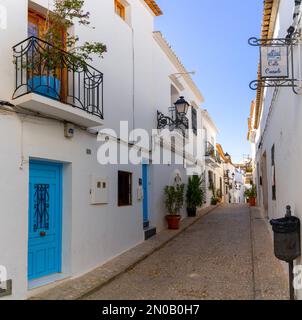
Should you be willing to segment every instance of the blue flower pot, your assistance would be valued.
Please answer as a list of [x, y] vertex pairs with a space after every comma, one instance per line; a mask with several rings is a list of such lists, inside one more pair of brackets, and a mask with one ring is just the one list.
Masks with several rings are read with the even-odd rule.
[[50, 98], [58, 99], [60, 98], [61, 82], [60, 80], [53, 76], [50, 76], [44, 75], [42, 76], [35, 76], [32, 78], [28, 80], [29, 91], [37, 93]]

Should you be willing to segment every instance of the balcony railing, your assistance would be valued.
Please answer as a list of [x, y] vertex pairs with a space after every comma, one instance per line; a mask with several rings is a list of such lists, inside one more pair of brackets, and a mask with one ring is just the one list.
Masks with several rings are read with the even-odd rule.
[[213, 164], [214, 166], [219, 167], [222, 162], [218, 151], [216, 149], [210, 142], [206, 142], [205, 151], [205, 156], [209, 161], [209, 162]]
[[215, 159], [215, 148], [210, 142], [206, 142], [205, 151], [205, 155], [206, 157], [210, 157], [214, 159]]
[[103, 74], [93, 67], [78, 59], [73, 55], [64, 51], [54, 47], [49, 43], [35, 37], [31, 37], [13, 47], [14, 54], [15, 74], [15, 90], [12, 98], [15, 99], [30, 93], [35, 93], [61, 102], [67, 104], [103, 119]]
[[219, 164], [223, 163], [222, 162], [219, 152], [216, 150], [215, 155], [216, 153], [216, 162]]

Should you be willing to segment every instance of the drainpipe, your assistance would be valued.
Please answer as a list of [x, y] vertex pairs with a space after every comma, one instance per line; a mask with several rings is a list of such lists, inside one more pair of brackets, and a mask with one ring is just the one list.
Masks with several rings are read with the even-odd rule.
[[301, 13], [301, 6], [302, 0], [295, 0], [295, 9], [293, 17], [293, 23], [289, 28], [287, 31], [288, 33], [286, 37], [286, 38], [290, 39], [296, 30], [300, 19]]

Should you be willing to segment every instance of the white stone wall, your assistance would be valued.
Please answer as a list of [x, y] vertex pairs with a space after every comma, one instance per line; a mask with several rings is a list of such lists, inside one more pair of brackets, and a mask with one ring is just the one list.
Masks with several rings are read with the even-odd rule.
[[[263, 107], [260, 124], [257, 134], [255, 149], [255, 166], [259, 163], [259, 170], [255, 172], [255, 180], [257, 181], [258, 195], [258, 204], [265, 212], [263, 201], [264, 195], [263, 191], [264, 185], [260, 185], [256, 175], [262, 176], [262, 181], [267, 178], [268, 205], [268, 209], [266, 213], [270, 219], [283, 217], [286, 213], [285, 209], [288, 204], [292, 207], [292, 213], [302, 219], [302, 203], [300, 182], [302, 177], [301, 167], [302, 149], [299, 142], [302, 136], [302, 128], [301, 124], [302, 118], [302, 99], [301, 95], [297, 95], [289, 88], [280, 88], [273, 103], [272, 100], [274, 89], [265, 89], [262, 107]], [[286, 36], [287, 30], [292, 23], [292, 16], [294, 8], [294, 1], [281, 0], [274, 35], [275, 38], [279, 37], [282, 38]], [[276, 194], [276, 200], [272, 200], [272, 177], [271, 150], [273, 145], [275, 145]], [[267, 177], [261, 169], [261, 161], [262, 157], [266, 152]], [[297, 71], [298, 61], [301, 54], [295, 47], [295, 68]], [[298, 292], [298, 297], [302, 299], [301, 292]], [[302, 264], [299, 258], [295, 263]], [[262, 137], [262, 144], [260, 148], [258, 147]], [[272, 111], [269, 113], [270, 107]], [[296, 76], [302, 77], [297, 74]]]
[[[9, 278], [13, 280], [13, 295], [7, 299], [22, 299], [30, 296], [27, 280], [28, 194], [29, 159], [45, 159], [63, 163], [63, 276], [77, 276], [94, 268], [144, 240], [142, 204], [136, 197], [139, 178], [142, 176], [141, 166], [126, 165], [112, 166], [102, 166], [98, 164], [96, 155], [99, 146], [96, 137], [76, 127], [74, 138], [69, 140], [64, 137], [64, 128], [63, 123], [51, 120], [0, 112], [0, 170], [1, 174], [0, 185], [1, 220], [0, 229], [0, 264], [7, 267]], [[106, 43], [108, 51], [102, 61], [95, 60], [92, 64], [104, 74], [104, 127], [118, 130], [120, 120], [128, 120], [130, 129], [141, 127], [150, 131], [156, 127], [156, 111], [159, 110], [166, 114], [171, 104], [171, 84], [170, 75], [179, 71], [155, 41], [153, 34], [153, 15], [143, 2], [138, 0], [128, 0], [131, 7], [131, 26], [114, 14], [114, 1], [108, 0], [102, 1], [86, 0], [86, 9], [91, 12], [92, 24], [96, 29], [74, 28], [82, 41], [100, 41]], [[12, 62], [12, 47], [27, 38], [27, 14], [28, 6], [26, 0], [0, 0], [0, 4], [6, 6], [8, 14], [8, 28], [0, 31], [0, 100], [11, 100], [14, 87], [14, 66]], [[182, 165], [150, 166], [150, 222], [160, 230], [166, 228], [165, 219], [166, 210], [163, 204], [163, 190], [166, 185], [172, 183], [175, 173], [179, 171], [185, 184], [187, 180], [186, 172]], [[119, 169], [133, 172], [133, 206], [121, 208], [117, 206], [117, 173]], [[94, 206], [89, 204], [90, 175], [109, 179], [109, 204]], [[185, 89], [181, 93], [189, 102], [201, 103], [184, 80], [179, 79]], [[48, 1], [44, 0], [33, 1], [46, 8]], [[198, 112], [198, 123], [201, 123], [201, 113]], [[91, 156], [86, 153], [87, 149], [92, 151]], [[185, 208], [182, 213], [185, 217]]]

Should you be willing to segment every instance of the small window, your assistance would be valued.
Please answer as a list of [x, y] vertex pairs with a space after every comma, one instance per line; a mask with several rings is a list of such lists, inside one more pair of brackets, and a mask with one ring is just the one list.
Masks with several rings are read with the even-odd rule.
[[197, 135], [197, 112], [195, 108], [192, 108], [192, 129], [194, 134]]
[[126, 9], [124, 5], [118, 0], [115, 0], [115, 13], [119, 16], [124, 20], [126, 20]]
[[212, 189], [214, 185], [214, 184], [213, 172], [212, 171], [208, 171], [208, 177], [209, 189]]
[[118, 206], [128, 206], [132, 205], [132, 174], [128, 172], [120, 171], [118, 173]]

